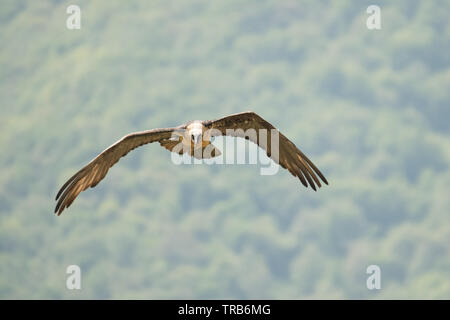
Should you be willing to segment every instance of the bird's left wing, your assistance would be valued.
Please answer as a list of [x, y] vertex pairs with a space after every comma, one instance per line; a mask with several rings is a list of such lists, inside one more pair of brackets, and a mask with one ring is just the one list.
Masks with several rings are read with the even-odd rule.
[[79, 193], [90, 187], [95, 187], [105, 176], [110, 168], [129, 152], [134, 149], [142, 145], [171, 138], [173, 132], [183, 128], [173, 128], [155, 129], [128, 134], [105, 150], [101, 153], [83, 168], [70, 178], [61, 188], [56, 196], [57, 204], [54, 212], [60, 215], [64, 209], [70, 206]]
[[[251, 111], [245, 112], [234, 114], [214, 120], [204, 121], [203, 125], [211, 130], [211, 134], [215, 136], [215, 132], [221, 135], [227, 135], [237, 137], [245, 138], [255, 143], [260, 147], [264, 149], [269, 157], [286, 169], [294, 176], [298, 177], [305, 187], [309, 185], [316, 191], [316, 185], [321, 188], [321, 184], [316, 175], [317, 174], [325, 184], [329, 184], [324, 176], [308, 157], [301, 152], [289, 139], [280, 132], [271, 124], [255, 113]], [[276, 130], [279, 137], [279, 145], [278, 159], [271, 154], [271, 130]], [[268, 130], [266, 143], [262, 142], [259, 136], [259, 130]], [[252, 129], [256, 130], [257, 136], [245, 135], [247, 129]]]

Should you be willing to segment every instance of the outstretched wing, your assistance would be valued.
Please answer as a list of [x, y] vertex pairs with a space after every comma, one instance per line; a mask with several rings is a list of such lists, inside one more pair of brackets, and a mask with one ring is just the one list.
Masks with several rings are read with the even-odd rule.
[[95, 187], [105, 176], [110, 168], [129, 152], [134, 149], [142, 145], [171, 138], [172, 133], [179, 128], [166, 128], [162, 129], [156, 129], [128, 134], [105, 150], [101, 153], [83, 168], [70, 178], [61, 188], [57, 194], [56, 199], [58, 201], [54, 212], [60, 215], [64, 209], [70, 206], [79, 193], [90, 187]]
[[[324, 183], [328, 184], [327, 180], [315, 165], [287, 138], [272, 125], [254, 112], [248, 111], [227, 116], [216, 120], [204, 121], [203, 124], [209, 129], [215, 129], [223, 135], [245, 138], [255, 143], [260, 147], [264, 149], [269, 157], [286, 169], [293, 175], [299, 178], [304, 186], [308, 188], [308, 183], [316, 191], [316, 184], [320, 189], [321, 185], [316, 173]], [[277, 130], [279, 137], [279, 148], [278, 159], [271, 156], [271, 129]], [[260, 129], [268, 130], [267, 135], [263, 142], [259, 137]], [[256, 129], [257, 136], [247, 135], [243, 134], [249, 129]], [[211, 130], [213, 135], [215, 130]]]

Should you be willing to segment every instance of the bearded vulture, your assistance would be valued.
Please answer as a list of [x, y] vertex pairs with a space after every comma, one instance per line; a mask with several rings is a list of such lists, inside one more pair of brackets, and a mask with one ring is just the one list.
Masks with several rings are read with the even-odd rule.
[[[132, 133], [125, 136], [102, 152], [74, 175], [62, 186], [56, 196], [57, 203], [54, 211], [59, 216], [65, 208], [69, 207], [78, 195], [89, 187], [93, 188], [104, 178], [110, 168], [129, 152], [134, 149], [145, 144], [156, 142], [170, 151], [180, 154], [186, 153], [197, 158], [211, 158], [221, 155], [220, 151], [211, 143], [211, 138], [215, 136], [230, 136], [244, 138], [251, 141], [264, 149], [269, 157], [299, 179], [306, 188], [309, 184], [316, 192], [316, 184], [320, 189], [321, 185], [316, 173], [324, 183], [328, 184], [327, 180], [315, 165], [287, 138], [272, 125], [254, 112], [248, 111], [231, 115], [214, 120], [200, 121], [201, 120], [190, 121], [183, 125], [176, 127], [150, 130]], [[266, 130], [277, 134], [279, 138], [272, 142], [274, 136], [268, 133], [263, 140], [260, 135], [248, 133], [249, 129], [260, 132]], [[272, 148], [277, 141], [277, 148]]]

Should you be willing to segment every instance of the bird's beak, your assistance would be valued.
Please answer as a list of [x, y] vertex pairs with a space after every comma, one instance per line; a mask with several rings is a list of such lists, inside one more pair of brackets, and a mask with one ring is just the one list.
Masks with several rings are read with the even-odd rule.
[[194, 142], [196, 146], [201, 140], [201, 135], [195, 135], [194, 138]]

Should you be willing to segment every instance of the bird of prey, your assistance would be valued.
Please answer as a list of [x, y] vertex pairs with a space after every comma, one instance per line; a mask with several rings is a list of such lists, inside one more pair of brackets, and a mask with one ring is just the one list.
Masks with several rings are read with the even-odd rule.
[[[313, 163], [287, 138], [272, 125], [254, 112], [247, 111], [212, 120], [202, 121], [198, 120], [190, 121], [183, 125], [176, 127], [150, 130], [132, 133], [125, 136], [102, 152], [84, 167], [71, 177], [61, 188], [56, 196], [57, 203], [54, 211], [59, 216], [65, 208], [69, 207], [78, 195], [89, 187], [93, 188], [104, 178], [110, 168], [133, 149], [148, 143], [157, 142], [170, 151], [180, 154], [186, 153], [197, 158], [211, 158], [221, 155], [220, 151], [211, 143], [211, 138], [218, 135], [240, 137], [251, 141], [266, 151], [267, 155], [301, 181], [306, 188], [309, 184], [316, 192], [316, 185], [320, 188], [321, 184], [317, 176], [326, 184], [328, 183], [325, 177]], [[271, 136], [267, 135], [264, 141], [257, 135], [245, 135], [247, 129], [275, 131], [278, 135], [278, 153], [275, 157], [271, 151]], [[204, 151], [209, 148], [209, 152], [195, 152], [199, 150]]]

